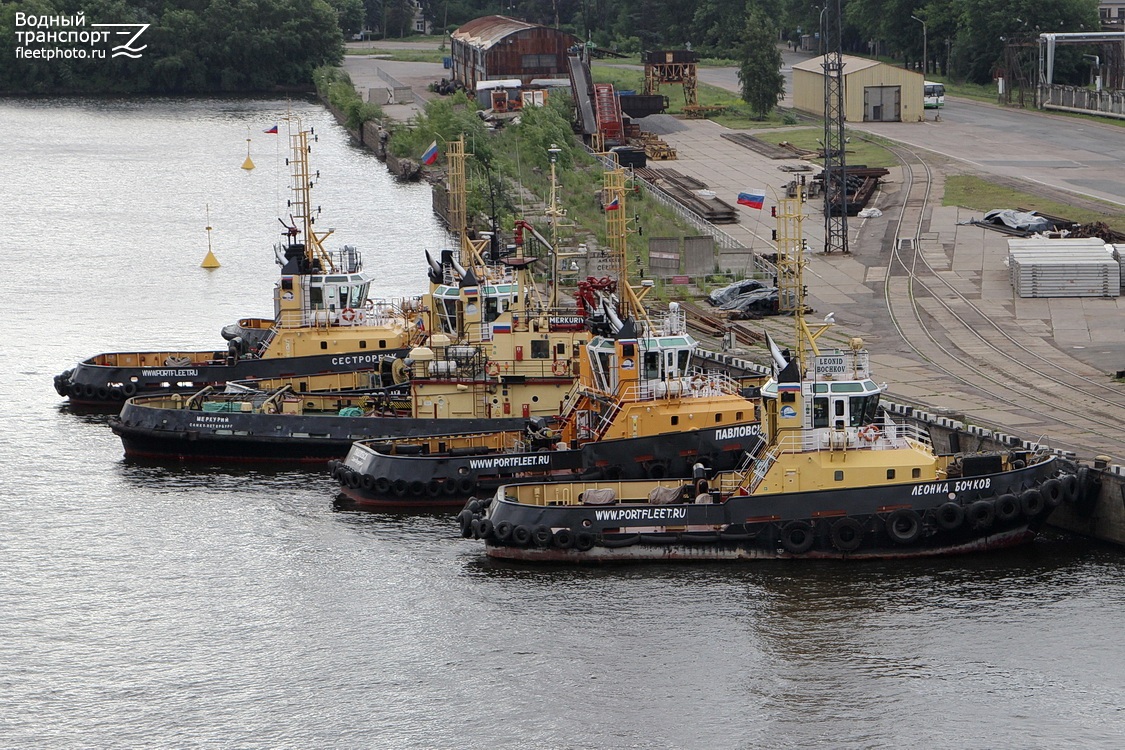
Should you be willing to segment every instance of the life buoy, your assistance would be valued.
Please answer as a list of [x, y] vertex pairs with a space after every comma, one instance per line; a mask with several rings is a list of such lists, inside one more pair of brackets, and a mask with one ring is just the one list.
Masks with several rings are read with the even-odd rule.
[[569, 368], [568, 363], [564, 360], [557, 360], [553, 363], [552, 370], [554, 375], [559, 376], [567, 375]]
[[885, 527], [888, 535], [893, 542], [904, 545], [914, 543], [922, 533], [921, 519], [917, 512], [910, 509], [899, 509], [890, 513], [886, 520]]
[[373, 300], [369, 298], [365, 301], [364, 306], [365, 311], [369, 313], [373, 312], [375, 308], [375, 304]]
[[830, 541], [835, 548], [842, 552], [849, 552], [856, 551], [862, 544], [864, 532], [862, 524], [856, 519], [849, 517], [843, 517], [834, 522], [830, 529]]
[[691, 381], [690, 386], [693, 391], [700, 391], [704, 385], [704, 380], [700, 377], [696, 377]]
[[1018, 518], [1022, 506], [1016, 496], [1010, 493], [1006, 493], [996, 498], [995, 502], [995, 508], [996, 518], [1002, 522], [1008, 522]]
[[352, 308], [349, 307], [342, 310], [340, 316], [342, 320], [349, 323], [353, 322], [356, 318], [356, 311]]
[[965, 516], [965, 512], [963, 507], [957, 503], [951, 501], [943, 504], [936, 511], [935, 518], [937, 525], [941, 528], [947, 531], [952, 531], [960, 527], [964, 520]]
[[782, 529], [780, 539], [782, 547], [791, 554], [799, 555], [808, 552], [815, 542], [812, 526], [806, 521], [799, 520], [790, 522]]
[[860, 429], [858, 434], [861, 439], [867, 442], [874, 442], [881, 437], [882, 433], [879, 427], [873, 424], [870, 424]]
[[485, 367], [486, 373], [490, 375], [497, 375], [499, 372], [499, 364], [494, 361], [489, 361]]

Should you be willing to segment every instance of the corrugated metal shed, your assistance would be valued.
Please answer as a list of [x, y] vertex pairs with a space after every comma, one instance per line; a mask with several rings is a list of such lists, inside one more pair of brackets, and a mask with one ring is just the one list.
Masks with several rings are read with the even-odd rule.
[[566, 32], [504, 16], [486, 16], [469, 21], [451, 34], [451, 66], [452, 78], [474, 92], [477, 82], [505, 78], [518, 78], [525, 84], [537, 78], [567, 78], [567, 51], [579, 43], [577, 38]]
[[1113, 247], [1096, 238], [1067, 238], [1057, 239], [1030, 237], [1009, 239], [1009, 276], [1012, 285], [1019, 297], [1116, 297], [1120, 295], [1121, 283], [1121, 267], [1113, 255]]
[[505, 16], [494, 15], [478, 18], [464, 24], [451, 34], [451, 38], [482, 50], [487, 50], [511, 34], [523, 30], [536, 28], [536, 25]]
[[[844, 73], [844, 109], [845, 119], [852, 122], [875, 121], [919, 122], [925, 119], [923, 104], [924, 82], [922, 74], [866, 58], [845, 55], [841, 57]], [[824, 112], [824, 89], [823, 70], [824, 56], [817, 56], [804, 61], [793, 66], [793, 99], [795, 108], [821, 116]]]

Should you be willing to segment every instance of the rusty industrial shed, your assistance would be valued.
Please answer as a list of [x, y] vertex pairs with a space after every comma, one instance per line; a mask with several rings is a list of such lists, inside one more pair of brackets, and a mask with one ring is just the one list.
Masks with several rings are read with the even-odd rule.
[[[916, 122], [924, 120], [923, 97], [924, 90], [922, 74], [869, 59], [845, 55], [841, 57], [843, 65], [843, 108], [845, 119], [852, 122]], [[824, 57], [814, 57], [793, 66], [793, 100], [795, 108], [820, 116], [824, 115]]]
[[518, 78], [526, 85], [534, 79], [563, 78], [568, 77], [567, 50], [578, 43], [578, 39], [569, 33], [507, 17], [495, 15], [475, 19], [458, 28], [451, 36], [452, 76], [470, 91], [475, 91], [477, 83], [481, 81]]

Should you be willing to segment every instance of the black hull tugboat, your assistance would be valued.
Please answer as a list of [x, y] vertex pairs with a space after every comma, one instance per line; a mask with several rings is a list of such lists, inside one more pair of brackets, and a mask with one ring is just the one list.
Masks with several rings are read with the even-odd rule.
[[575, 563], [604, 563], [624, 561], [714, 561], [782, 558], [900, 558], [968, 553], [1008, 547], [1030, 541], [1056, 505], [1081, 493], [1076, 466], [1047, 450], [938, 455], [926, 434], [909, 424], [897, 423], [878, 405], [885, 386], [872, 381], [861, 339], [853, 339], [848, 350], [820, 349], [816, 339], [832, 326], [830, 322], [812, 331], [805, 325], [800, 240], [800, 198], [781, 201], [778, 232], [780, 299], [796, 320], [796, 353], [786, 354], [768, 341], [777, 374], [762, 388], [763, 432], [768, 446], [738, 471], [715, 474], [699, 467], [691, 481], [656, 480], [505, 485], [489, 498], [470, 500], [458, 516], [464, 536], [485, 540], [487, 555], [499, 559]]
[[[341, 484], [341, 503], [357, 509], [403, 508], [459, 508], [466, 496], [515, 481], [573, 481], [580, 478], [630, 479], [691, 476], [693, 466], [700, 463], [714, 470], [733, 470], [762, 446], [755, 390], [762, 378], [737, 382], [728, 375], [695, 367], [698, 342], [688, 334], [685, 314], [675, 302], [660, 319], [651, 320], [640, 301], [648, 287], [636, 288], [608, 277], [588, 278], [577, 285], [578, 314], [591, 334], [577, 357], [579, 377], [556, 423], [537, 419], [521, 430], [504, 431], [497, 425], [477, 434], [431, 433], [430, 437], [356, 442], [343, 462], [331, 466], [333, 475]], [[622, 203], [625, 192], [613, 173], [607, 173], [608, 191]], [[613, 271], [624, 280], [623, 260]]]
[[[320, 461], [344, 458], [354, 440], [451, 433], [520, 429], [529, 419], [557, 417], [575, 380], [575, 353], [590, 338], [574, 308], [561, 308], [542, 297], [534, 281], [530, 241], [548, 242], [530, 228], [517, 234], [514, 253], [501, 258], [489, 250], [489, 238], [472, 238], [458, 225], [460, 248], [443, 250], [438, 261], [426, 252], [430, 289], [417, 301], [418, 342], [403, 358], [380, 358], [378, 370], [273, 379], [251, 383], [252, 393], [235, 383], [226, 394], [207, 388], [189, 396], [170, 394], [130, 398], [111, 426], [122, 439], [127, 456], [169, 460], [242, 461]], [[451, 169], [451, 196], [464, 197], [463, 168]], [[450, 143], [450, 164], [464, 165], [463, 142]]]
[[[357, 371], [278, 380], [230, 382], [224, 392], [208, 388], [187, 397], [177, 393], [135, 397], [127, 400], [120, 414], [109, 419], [110, 428], [121, 438], [127, 459], [219, 463], [308, 463], [322, 466], [329, 460], [345, 457], [354, 441], [379, 436], [415, 436], [431, 434], [437, 424], [458, 430], [481, 430], [491, 425], [517, 430], [527, 420], [517, 417], [502, 418], [470, 417], [438, 419], [428, 416], [413, 416], [410, 386], [383, 386], [379, 371]], [[403, 360], [395, 360], [394, 370], [404, 367]]]
[[368, 299], [368, 291], [376, 274], [363, 268], [361, 254], [351, 245], [330, 253], [322, 244], [333, 231], [314, 232], [310, 191], [315, 178], [310, 171], [308, 157], [310, 131], [299, 130], [291, 135], [292, 225], [287, 225], [275, 254], [282, 271], [274, 291], [274, 319], [246, 318], [224, 328], [221, 335], [228, 341], [224, 349], [203, 351], [116, 352], [97, 354], [54, 377], [55, 390], [72, 404], [94, 410], [116, 410], [130, 397], [161, 392], [192, 393], [233, 380], [347, 371], [375, 367], [385, 356], [402, 356], [417, 342], [419, 331], [411, 300], [393, 302]]

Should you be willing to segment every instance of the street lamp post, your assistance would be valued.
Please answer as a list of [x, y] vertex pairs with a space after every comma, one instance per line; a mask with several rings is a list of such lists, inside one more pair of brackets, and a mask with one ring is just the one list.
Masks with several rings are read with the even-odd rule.
[[911, 14], [911, 19], [915, 20], [922, 24], [923, 30], [923, 74], [925, 78], [928, 73], [927, 44], [927, 30], [925, 21]]

